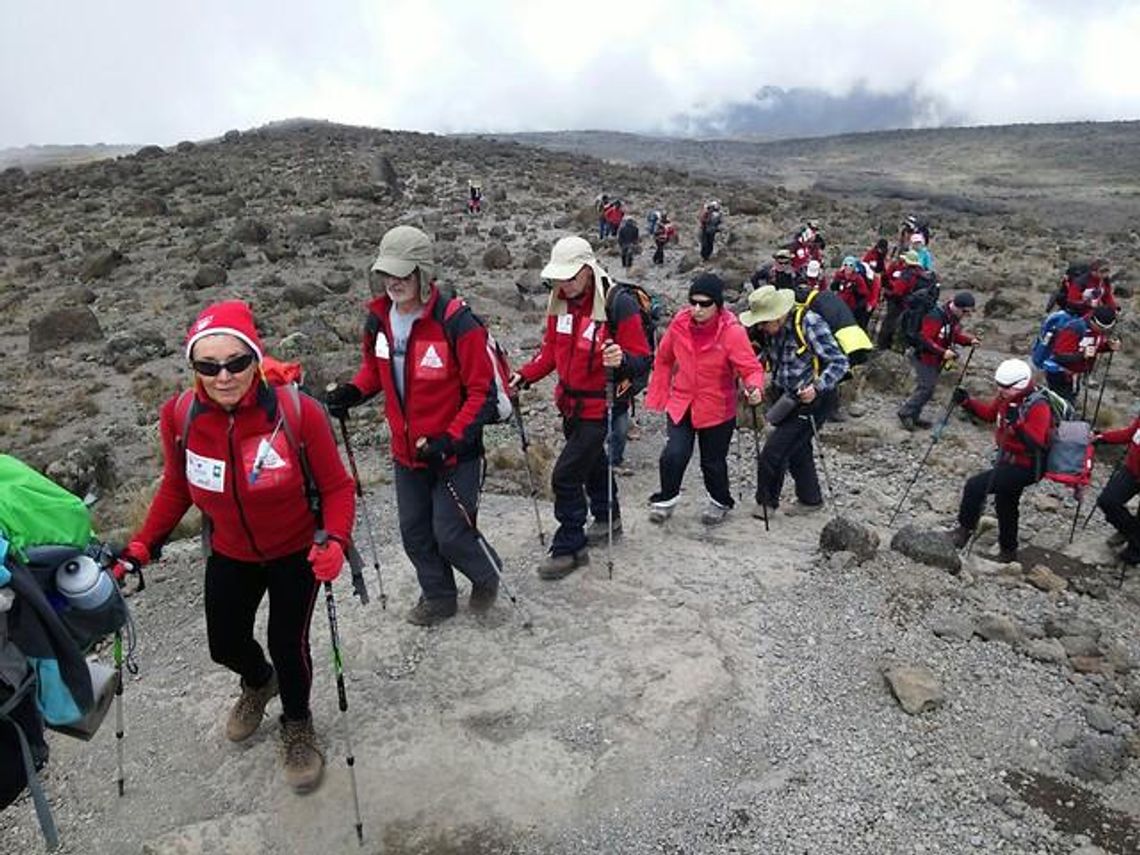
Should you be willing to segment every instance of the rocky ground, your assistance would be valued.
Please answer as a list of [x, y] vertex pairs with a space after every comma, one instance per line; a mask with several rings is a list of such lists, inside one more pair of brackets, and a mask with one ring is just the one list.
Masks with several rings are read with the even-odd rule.
[[[892, 413], [909, 380], [902, 358], [884, 353], [844, 390], [852, 418], [823, 433], [835, 507], [808, 519], [775, 514], [769, 533], [743, 509], [711, 532], [696, 520], [703, 500], [695, 465], [678, 515], [660, 530], [643, 518], [662, 441], [659, 417], [644, 414], [621, 485], [626, 524], [608, 579], [604, 550], [594, 550], [592, 567], [559, 583], [540, 583], [532, 569], [540, 554], [518, 444], [506, 426], [488, 430], [490, 468], [482, 522], [534, 631], [506, 599], [485, 621], [466, 614], [434, 630], [411, 628], [399, 616], [416, 596], [412, 572], [397, 543], [384, 428], [374, 415], [353, 422], [391, 604], [362, 607], [337, 585], [367, 853], [1041, 852], [1140, 852], [1138, 575], [1121, 579], [1099, 518], [1066, 545], [1074, 500], [1046, 484], [1023, 499], [1023, 541], [1042, 549], [1018, 565], [994, 564], [992, 530], [963, 562], [929, 532], [951, 522], [962, 477], [984, 465], [990, 433], [955, 416], [893, 530], [886, 521], [930, 438], [901, 431]], [[1026, 351], [1047, 293], [1068, 258], [1107, 253], [1126, 292], [1125, 348], [1114, 364], [1100, 421], [1119, 424], [1134, 406], [1136, 341], [1128, 274], [1136, 265], [1140, 239], [1118, 223], [1140, 142], [1133, 126], [1090, 126], [1087, 148], [1066, 129], [1008, 129], [1007, 139], [1029, 140], [1011, 156], [991, 131], [915, 134], [901, 150], [884, 134], [878, 170], [897, 152], [907, 186], [896, 194], [763, 183], [698, 145], [672, 144], [658, 162], [634, 167], [506, 143], [318, 125], [252, 132], [65, 169], [0, 173], [0, 369], [2, 445], [92, 498], [101, 532], [121, 535], [139, 516], [157, 470], [156, 405], [188, 379], [178, 354], [185, 327], [202, 305], [227, 295], [251, 300], [272, 352], [304, 361], [313, 387], [354, 370], [367, 266], [386, 227], [409, 221], [435, 234], [443, 281], [459, 287], [518, 359], [536, 347], [544, 295], [537, 273], [557, 235], [592, 232], [591, 198], [603, 189], [622, 195], [640, 218], [649, 207], [668, 207], [682, 225], [682, 240], [658, 269], [642, 254], [630, 275], [677, 306], [698, 263], [693, 226], [702, 197], [724, 200], [729, 230], [709, 265], [736, 284], [807, 216], [822, 220], [832, 266], [917, 209], [934, 220], [934, 252], [948, 288], [972, 286], [985, 304], [975, 326], [986, 340], [966, 383], [979, 393], [1000, 358]], [[55, 737], [47, 786], [68, 852], [356, 852], [343, 737], [329, 668], [318, 669], [313, 704], [330, 765], [323, 789], [302, 800], [284, 789], [270, 724], [245, 747], [225, 745], [220, 726], [236, 684], [207, 660], [198, 559], [190, 539], [171, 548], [134, 602], [141, 671], [127, 686], [126, 798], [115, 798], [112, 729], [86, 744]], [[1016, 194], [986, 176], [1019, 151], [1021, 183], [1080, 187], [1087, 216], [1076, 226], [1044, 190]], [[557, 444], [548, 382], [524, 399], [543, 482]], [[0, 814], [3, 851], [37, 851], [38, 831], [26, 800]], [[874, 136], [812, 150], [829, 175], [859, 175]], [[792, 169], [795, 148], [753, 147], [739, 161]], [[467, 178], [481, 178], [489, 200], [481, 218], [462, 213]], [[746, 506], [751, 489], [751, 436], [732, 460]], [[313, 629], [318, 662], [330, 656], [323, 612]], [[867, 525], [865, 530], [828, 522], [834, 514]], [[605, 244], [600, 255], [615, 270], [616, 248]]]

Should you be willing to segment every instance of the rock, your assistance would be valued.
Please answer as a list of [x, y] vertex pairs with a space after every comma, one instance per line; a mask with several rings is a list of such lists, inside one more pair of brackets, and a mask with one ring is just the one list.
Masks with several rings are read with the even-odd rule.
[[1071, 855], [1111, 855], [1106, 850], [1094, 844], [1089, 843], [1089, 844], [1080, 845], [1069, 854]]
[[1064, 590], [1068, 587], [1067, 581], [1053, 572], [1049, 567], [1039, 564], [1033, 567], [1025, 576], [1026, 580], [1035, 587], [1043, 591], [1052, 593]]
[[512, 259], [511, 254], [505, 245], [499, 243], [495, 243], [486, 248], [482, 256], [482, 263], [485, 269], [490, 270], [496, 270], [508, 268], [511, 264]]
[[819, 544], [821, 551], [826, 554], [842, 551], [848, 551], [854, 553], [857, 559], [861, 563], [874, 556], [879, 546], [879, 537], [877, 533], [864, 524], [852, 521], [844, 517], [834, 517], [821, 530]]
[[127, 263], [127, 259], [117, 248], [106, 248], [92, 253], [85, 257], [79, 275], [80, 280], [85, 282], [108, 277], [119, 265]]
[[218, 264], [203, 264], [196, 273], [192, 281], [192, 285], [194, 289], [199, 290], [218, 285], [225, 284], [228, 278], [228, 274], [226, 270]]
[[45, 474], [69, 491], [80, 497], [84, 497], [90, 492], [99, 493], [114, 487], [116, 481], [110, 447], [106, 443], [89, 440], [76, 445], [62, 458], [52, 462], [45, 468]]
[[264, 244], [268, 239], [271, 230], [266, 224], [256, 219], [248, 218], [239, 221], [230, 231], [229, 238], [234, 241], [255, 244]]
[[158, 196], [150, 195], [147, 195], [137, 198], [134, 204], [134, 212], [140, 216], [159, 216], [168, 214], [168, 207], [164, 199]]
[[163, 335], [155, 329], [141, 328], [132, 328], [130, 332], [120, 332], [108, 338], [101, 361], [105, 364], [111, 366], [120, 373], [126, 373], [144, 364], [170, 355], [174, 351], [168, 345]]
[[828, 563], [828, 568], [833, 572], [843, 572], [858, 563], [857, 556], [853, 552], [842, 550], [831, 553]]
[[88, 306], [67, 306], [51, 310], [29, 322], [29, 339], [28, 348], [30, 353], [40, 353], [59, 348], [72, 343], [103, 340], [104, 335], [97, 318]]
[[72, 306], [87, 305], [94, 303], [97, 298], [96, 293], [91, 289], [85, 286], [77, 285], [67, 289], [60, 297], [60, 305]]
[[1022, 652], [1028, 657], [1037, 661], [1055, 664], [1063, 664], [1067, 659], [1067, 655], [1062, 645], [1055, 639], [1034, 639], [1026, 642], [1022, 647]]
[[1060, 637], [1059, 641], [1069, 657], [1092, 657], [1099, 656], [1100, 650], [1094, 638], [1083, 635], [1068, 635]]
[[198, 249], [196, 256], [197, 260], [204, 263], [211, 263], [219, 265], [228, 269], [232, 266], [234, 262], [245, 257], [245, 253], [240, 244], [232, 241], [224, 240], [204, 245]]
[[876, 351], [873, 357], [862, 368], [864, 383], [872, 389], [884, 393], [897, 394], [911, 386], [911, 368], [903, 356], [890, 350]]
[[539, 274], [533, 270], [527, 270], [515, 281], [515, 286], [520, 295], [525, 297], [540, 296], [544, 297], [548, 294], [548, 290]]
[[975, 633], [987, 641], [1002, 641], [1012, 645], [1017, 643], [1022, 639], [1022, 634], [1016, 625], [1009, 617], [993, 612], [984, 612], [975, 623]]
[[1133, 658], [1127, 646], [1116, 640], [1106, 642], [1101, 638], [1101, 650], [1106, 660], [1117, 673], [1126, 674], [1133, 670], [1135, 666]]
[[1046, 618], [1043, 625], [1046, 635], [1052, 637], [1073, 636], [1088, 636], [1095, 640], [1099, 638], [1101, 630], [1099, 626], [1093, 621], [1071, 615], [1060, 615], [1055, 617]]
[[883, 675], [899, 703], [908, 714], [915, 715], [935, 709], [943, 703], [944, 697], [941, 687], [932, 672], [923, 666], [911, 665], [894, 665], [883, 669]]
[[1059, 746], [1064, 747], [1071, 747], [1077, 743], [1081, 736], [1082, 732], [1081, 726], [1077, 722], [1067, 719], [1058, 723], [1054, 730], [1053, 735], [1054, 742]]
[[352, 284], [352, 279], [347, 274], [337, 271], [331, 271], [322, 277], [322, 285], [330, 291], [336, 294], [345, 294], [350, 291]]
[[943, 568], [954, 574], [960, 573], [961, 567], [961, 559], [948, 534], [941, 531], [925, 531], [913, 525], [907, 525], [898, 531], [891, 540], [890, 548], [920, 563]]
[[1003, 293], [992, 295], [982, 307], [982, 315], [986, 318], [1009, 318], [1017, 310], [1021, 308], [1021, 303], [1011, 299]]
[[136, 158], [142, 160], [152, 160], [164, 157], [166, 153], [164, 149], [157, 145], [146, 145], [138, 150], [135, 154]]
[[1099, 656], [1072, 656], [1069, 661], [1071, 666], [1076, 673], [1089, 674], [1103, 674], [1112, 672], [1112, 666]]
[[286, 286], [281, 293], [281, 298], [299, 308], [303, 308], [320, 304], [327, 296], [327, 292], [313, 283], [300, 283]]
[[383, 184], [393, 196], [402, 196], [403, 192], [401, 183], [397, 173], [391, 160], [387, 155], [381, 155], [377, 160], [376, 164], [375, 175], [379, 182]]
[[1070, 750], [1065, 769], [1071, 774], [1083, 780], [1111, 783], [1120, 777], [1124, 767], [1126, 758], [1126, 745], [1122, 738], [1097, 734], [1086, 737]]
[[265, 850], [265, 842], [271, 838], [274, 820], [267, 814], [255, 814], [236, 816], [228, 814], [217, 819], [206, 820], [169, 831], [143, 844], [141, 850], [142, 855], [207, 855], [219, 852], [260, 852]]
[[271, 263], [275, 263], [279, 261], [291, 259], [296, 257], [297, 253], [293, 247], [286, 243], [274, 241], [270, 241], [262, 246], [262, 251], [267, 261]]
[[290, 222], [289, 230], [292, 235], [303, 237], [315, 237], [328, 234], [333, 230], [330, 217], [324, 213], [314, 213], [296, 217]]
[[678, 262], [676, 268], [676, 273], [684, 274], [693, 270], [702, 263], [702, 261], [699, 254], [692, 252], [685, 252]]
[[234, 129], [232, 129], [225, 132], [222, 137], [222, 143], [235, 143], [239, 141], [241, 137], [241, 131]]
[[1115, 731], [1117, 724], [1116, 719], [1108, 709], [1102, 705], [1098, 704], [1093, 704], [1085, 707], [1085, 719], [1089, 726], [1100, 733], [1105, 734], [1111, 734]]
[[967, 641], [974, 635], [974, 622], [964, 616], [953, 614], [934, 619], [930, 623], [930, 629], [937, 637], [960, 641]]

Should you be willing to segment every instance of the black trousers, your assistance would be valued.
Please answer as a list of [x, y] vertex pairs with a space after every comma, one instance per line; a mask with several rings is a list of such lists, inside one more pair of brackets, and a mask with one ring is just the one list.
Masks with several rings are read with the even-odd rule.
[[667, 417], [667, 441], [659, 460], [661, 491], [652, 497], [650, 501], [667, 501], [676, 497], [680, 490], [685, 470], [691, 458], [695, 442], [699, 441], [701, 470], [705, 487], [710, 497], [719, 505], [730, 508], [735, 505], [730, 490], [727, 457], [736, 423], [735, 417], [717, 425], [698, 429], [692, 426], [690, 410], [686, 412], [679, 424]]
[[664, 258], [665, 242], [657, 242], [655, 245], [655, 251], [652, 259], [654, 264], [664, 264]]
[[1140, 550], [1140, 518], [1126, 509], [1126, 503], [1140, 492], [1140, 485], [1133, 474], [1123, 466], [1119, 466], [1116, 470], [1098, 497], [1097, 506], [1101, 508], [1107, 521], [1127, 538], [1129, 546], [1134, 550]]
[[[607, 481], [609, 472], [605, 443], [607, 432], [607, 421], [563, 418], [563, 431], [566, 442], [554, 466], [552, 474], [552, 486], [554, 497], [554, 515], [559, 524], [553, 536], [550, 550], [552, 555], [571, 554], [584, 548], [587, 543], [585, 528], [588, 511], [598, 520], [607, 520], [609, 512]], [[615, 519], [620, 517], [620, 508], [617, 503], [617, 486], [615, 480], [612, 484], [614, 502], [613, 515]]]
[[964, 485], [958, 516], [959, 526], [972, 531], [977, 527], [988, 495], [993, 494], [998, 523], [999, 545], [1003, 550], [1015, 550], [1018, 546], [1019, 504], [1023, 490], [1038, 481], [1039, 477], [1033, 468], [1000, 463], [993, 468], [979, 473], [969, 478]]
[[895, 335], [903, 309], [901, 301], [893, 300], [887, 300], [885, 313], [881, 322], [877, 338], [876, 345], [880, 350], [886, 350], [892, 347]]
[[[238, 561], [216, 553], [207, 558], [205, 581], [205, 605], [208, 641], [211, 658], [239, 675], [248, 687], [262, 687], [276, 670], [284, 716], [288, 720], [308, 719], [312, 671], [309, 637], [309, 626], [318, 591], [318, 585], [306, 556], [308, 549], [278, 559], [255, 563]], [[272, 670], [253, 634], [257, 610], [267, 591], [269, 596], [268, 646], [273, 665]]]
[[702, 260], [708, 260], [713, 252], [716, 232], [709, 232], [702, 230], [700, 234], [700, 253]]
[[635, 249], [633, 244], [620, 244], [621, 260], [623, 268], [628, 268], [632, 266]]
[[[797, 500], [803, 505], [820, 505], [823, 501], [814, 460], [812, 441], [813, 437], [812, 418], [817, 432], [836, 409], [839, 395], [835, 389], [818, 394], [811, 405], [801, 407], [777, 426], [769, 435], [758, 457], [758, 483], [756, 501], [772, 508], [778, 507], [786, 475], [790, 473], [794, 481]], [[772, 400], [778, 400], [782, 393], [777, 391]]]

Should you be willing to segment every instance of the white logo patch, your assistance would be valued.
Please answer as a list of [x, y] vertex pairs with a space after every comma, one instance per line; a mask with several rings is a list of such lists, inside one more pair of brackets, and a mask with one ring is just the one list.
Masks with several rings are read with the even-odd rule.
[[385, 333], [381, 332], [377, 334], [374, 349], [374, 354], [377, 358], [386, 359], [390, 358], [389, 346]]
[[436, 368], [443, 368], [444, 364], [438, 353], [433, 345], [429, 345], [420, 363], [421, 367]]
[[595, 323], [591, 320], [584, 329], [582, 334], [582, 338], [589, 340], [593, 340], [594, 336], [595, 328]]
[[286, 463], [271, 446], [266, 438], [261, 438], [255, 459], [255, 462], [260, 464], [259, 468], [267, 470], [285, 468]]
[[556, 324], [556, 332], [560, 334], [569, 334], [572, 332], [573, 322], [573, 317], [569, 314], [563, 314], [558, 316]]
[[186, 477], [189, 484], [207, 491], [219, 493], [224, 492], [226, 461], [219, 459], [210, 458], [196, 454], [187, 449], [185, 453], [186, 457]]

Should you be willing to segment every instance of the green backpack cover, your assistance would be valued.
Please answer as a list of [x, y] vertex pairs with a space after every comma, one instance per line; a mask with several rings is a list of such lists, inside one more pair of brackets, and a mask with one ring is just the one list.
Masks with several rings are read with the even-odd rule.
[[0, 535], [8, 541], [10, 551], [21, 561], [27, 561], [27, 547], [45, 545], [66, 545], [83, 548], [89, 544], [93, 537], [88, 510], [81, 499], [14, 457], [0, 453]]

